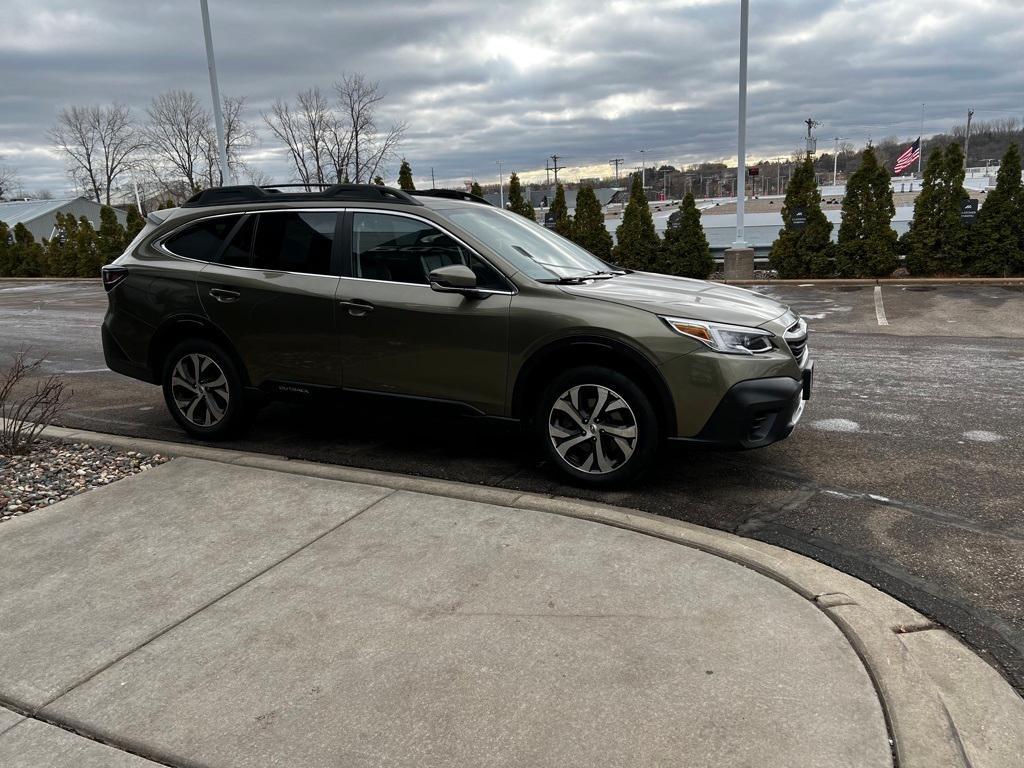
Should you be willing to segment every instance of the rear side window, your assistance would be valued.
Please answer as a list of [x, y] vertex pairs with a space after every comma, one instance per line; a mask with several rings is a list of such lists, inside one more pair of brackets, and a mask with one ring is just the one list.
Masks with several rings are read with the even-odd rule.
[[331, 275], [331, 261], [337, 216], [337, 212], [285, 212], [260, 214], [256, 230], [253, 251], [253, 267], [264, 270], [326, 275]]
[[226, 240], [240, 219], [242, 215], [231, 215], [206, 219], [186, 227], [164, 241], [164, 247], [172, 253], [183, 257], [200, 261], [211, 261], [216, 258]]

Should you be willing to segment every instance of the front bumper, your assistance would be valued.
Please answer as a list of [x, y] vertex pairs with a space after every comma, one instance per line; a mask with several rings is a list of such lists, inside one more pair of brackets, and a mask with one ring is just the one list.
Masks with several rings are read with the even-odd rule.
[[811, 396], [814, 362], [806, 359], [801, 371], [801, 379], [796, 379], [786, 376], [741, 381], [730, 388], [722, 399], [701, 431], [694, 437], [671, 438], [678, 442], [701, 444], [713, 447], [750, 449], [765, 446], [783, 439], [790, 434], [803, 414], [805, 403]]

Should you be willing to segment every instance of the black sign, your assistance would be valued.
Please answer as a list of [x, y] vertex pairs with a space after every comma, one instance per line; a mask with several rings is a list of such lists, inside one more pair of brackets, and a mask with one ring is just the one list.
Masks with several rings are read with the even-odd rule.
[[961, 223], [967, 226], [972, 226], [975, 222], [978, 214], [979, 202], [977, 199], [967, 199], [962, 202], [960, 210], [960, 217]]
[[807, 221], [807, 214], [805, 209], [801, 208], [796, 208], [791, 215], [791, 225], [793, 229], [801, 230], [806, 227]]
[[755, 177], [759, 175], [759, 167], [752, 167], [750, 168], [749, 168], [748, 172], [751, 177]]
[[553, 229], [555, 225], [556, 219], [554, 213], [549, 210], [545, 214], [544, 221], [544, 225], [546, 228]]

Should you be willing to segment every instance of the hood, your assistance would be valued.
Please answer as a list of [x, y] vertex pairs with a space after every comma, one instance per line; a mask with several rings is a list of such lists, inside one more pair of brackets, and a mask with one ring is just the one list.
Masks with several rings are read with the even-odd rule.
[[699, 280], [649, 273], [635, 272], [608, 279], [596, 280], [580, 285], [561, 286], [567, 293], [631, 306], [662, 315], [749, 326], [760, 326], [787, 313], [789, 307], [761, 294], [736, 287]]

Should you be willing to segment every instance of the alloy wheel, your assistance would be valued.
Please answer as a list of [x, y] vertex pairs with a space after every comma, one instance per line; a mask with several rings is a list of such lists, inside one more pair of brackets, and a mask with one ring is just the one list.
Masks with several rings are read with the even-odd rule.
[[191, 423], [200, 427], [213, 427], [223, 419], [228, 407], [230, 397], [228, 383], [224, 372], [214, 359], [206, 355], [198, 353], [191, 353], [180, 358], [174, 367], [171, 378], [171, 389], [174, 401], [182, 415]]
[[584, 384], [571, 387], [555, 400], [548, 417], [548, 435], [557, 453], [570, 466], [579, 471], [591, 474], [606, 474], [622, 467], [630, 460], [636, 448], [638, 435], [637, 421], [632, 409], [626, 400], [609, 388], [599, 384]]

